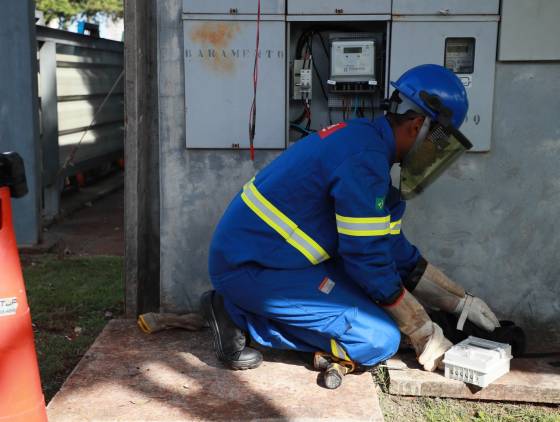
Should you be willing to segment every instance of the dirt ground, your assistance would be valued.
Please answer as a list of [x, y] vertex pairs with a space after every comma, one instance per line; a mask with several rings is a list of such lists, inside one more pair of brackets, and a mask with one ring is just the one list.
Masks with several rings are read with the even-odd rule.
[[58, 242], [57, 251], [66, 255], [75, 255], [79, 256], [100, 255], [124, 256], [124, 191], [122, 188], [94, 202], [89, 202], [85, 207], [66, 217], [60, 222], [54, 224], [43, 232], [44, 243]]

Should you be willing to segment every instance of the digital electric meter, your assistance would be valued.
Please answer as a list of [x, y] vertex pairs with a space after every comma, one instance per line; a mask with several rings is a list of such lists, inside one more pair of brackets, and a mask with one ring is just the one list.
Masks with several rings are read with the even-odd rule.
[[446, 38], [445, 45], [445, 67], [457, 74], [472, 74], [474, 71], [475, 43], [475, 38]]
[[375, 40], [362, 40], [356, 39], [354, 40], [333, 40], [331, 46], [331, 75], [330, 79], [337, 82], [364, 82], [375, 81]]

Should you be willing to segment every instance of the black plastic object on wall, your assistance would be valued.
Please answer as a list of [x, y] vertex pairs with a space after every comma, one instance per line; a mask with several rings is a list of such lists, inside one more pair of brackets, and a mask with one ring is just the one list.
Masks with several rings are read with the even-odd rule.
[[455, 345], [469, 336], [473, 336], [493, 341], [510, 344], [512, 348], [512, 355], [515, 357], [520, 357], [524, 355], [526, 351], [526, 337], [524, 331], [513, 322], [505, 320], [500, 321], [501, 327], [496, 328], [493, 332], [489, 332], [476, 326], [476, 325], [467, 320], [464, 325], [463, 331], [459, 331], [456, 327], [458, 318], [455, 316], [442, 311], [430, 311], [429, 314], [432, 320], [441, 327], [445, 336]]
[[24, 196], [28, 193], [28, 189], [25, 172], [24, 163], [20, 155], [14, 152], [6, 152], [4, 153], [0, 153], [0, 187], [7, 186], [10, 188], [11, 197], [15, 198], [19, 198]]

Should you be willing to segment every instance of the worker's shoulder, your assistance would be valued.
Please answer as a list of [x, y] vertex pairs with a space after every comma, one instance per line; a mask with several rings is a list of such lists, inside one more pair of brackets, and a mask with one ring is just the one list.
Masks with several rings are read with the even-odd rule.
[[384, 141], [382, 133], [374, 122], [368, 119], [356, 119], [339, 123], [325, 128], [318, 132], [320, 138], [329, 146], [334, 150], [345, 151], [351, 154], [363, 151], [377, 151], [381, 153], [389, 153], [386, 141]]
[[391, 155], [391, 151], [379, 130], [369, 119], [356, 119], [328, 127], [326, 131], [331, 133], [324, 135], [322, 153], [329, 156], [339, 165], [348, 160], [356, 161], [365, 160], [387, 160]]

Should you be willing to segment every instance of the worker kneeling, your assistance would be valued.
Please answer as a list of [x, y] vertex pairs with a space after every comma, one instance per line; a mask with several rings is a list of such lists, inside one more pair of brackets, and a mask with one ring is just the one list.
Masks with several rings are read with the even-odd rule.
[[[209, 266], [214, 290], [203, 294], [200, 305], [214, 333], [214, 346], [219, 359], [231, 369], [255, 369], [262, 361], [261, 352], [247, 346], [249, 336], [259, 344], [273, 348], [326, 353], [340, 362], [348, 361], [365, 366], [373, 366], [395, 354], [399, 346], [401, 332], [409, 339], [423, 368], [429, 371], [434, 370], [451, 344], [444, 336], [440, 327], [431, 321], [424, 306], [453, 313], [489, 331], [500, 325], [494, 314], [482, 300], [471, 295], [422, 258], [417, 248], [408, 241], [400, 228], [406, 200], [413, 197], [431, 183], [463, 152], [473, 146], [458, 130], [466, 116], [468, 105], [466, 92], [460, 80], [450, 71], [438, 65], [422, 65], [409, 70], [392, 86], [396, 89], [387, 104], [387, 114], [374, 120], [357, 119], [330, 126], [299, 141], [258, 173], [232, 201], [218, 225], [211, 244]], [[391, 185], [390, 169], [394, 162], [401, 165], [400, 190]]]

